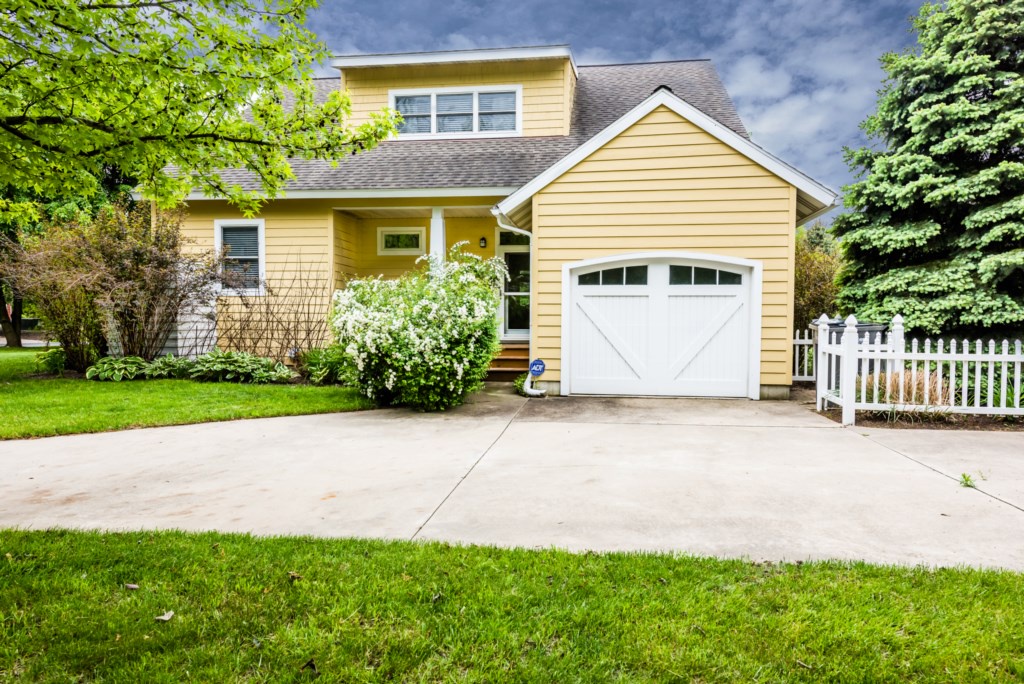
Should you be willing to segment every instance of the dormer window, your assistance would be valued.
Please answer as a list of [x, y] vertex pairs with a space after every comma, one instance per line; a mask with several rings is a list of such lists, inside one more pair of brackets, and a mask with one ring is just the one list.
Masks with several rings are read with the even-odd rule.
[[522, 86], [504, 86], [490, 86], [404, 90], [390, 91], [391, 106], [403, 116], [404, 121], [399, 130], [400, 138], [450, 137], [484, 137], [515, 136], [521, 134]]

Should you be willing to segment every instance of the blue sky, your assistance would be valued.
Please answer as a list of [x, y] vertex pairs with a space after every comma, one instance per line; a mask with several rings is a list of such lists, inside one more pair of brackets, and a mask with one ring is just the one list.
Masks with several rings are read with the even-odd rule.
[[334, 52], [343, 54], [455, 49], [568, 43], [580, 65], [711, 57], [756, 142], [836, 190], [852, 180], [842, 156], [842, 147], [865, 144], [857, 125], [873, 110], [883, 76], [878, 60], [884, 52], [901, 50], [913, 44], [909, 18], [918, 12], [921, 0], [720, 0], [697, 2], [689, 0], [650, 0], [642, 3], [619, 0], [521, 0], [500, 3], [460, 0], [440, 2], [323, 0], [323, 6], [312, 14], [309, 25]]

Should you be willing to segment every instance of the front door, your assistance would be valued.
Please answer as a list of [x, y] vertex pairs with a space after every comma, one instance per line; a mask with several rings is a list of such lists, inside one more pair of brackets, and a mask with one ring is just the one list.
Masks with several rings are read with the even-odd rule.
[[529, 237], [508, 231], [499, 231], [497, 253], [504, 261], [509, 272], [510, 279], [505, 283], [502, 294], [502, 338], [508, 340], [529, 339], [530, 327], [530, 250]]

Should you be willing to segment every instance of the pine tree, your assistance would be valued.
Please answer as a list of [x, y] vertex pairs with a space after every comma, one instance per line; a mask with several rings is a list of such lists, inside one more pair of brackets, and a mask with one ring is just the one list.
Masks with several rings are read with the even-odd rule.
[[904, 53], [885, 55], [881, 61], [887, 75], [875, 112], [861, 127], [880, 147], [846, 150], [847, 161], [860, 179], [844, 189], [847, 212], [836, 219], [833, 230], [842, 240], [846, 264], [839, 278], [841, 308], [865, 319], [884, 321], [902, 313], [909, 327], [928, 333], [977, 333], [988, 337], [1019, 333], [1024, 327], [1024, 0], [950, 0], [945, 5], [925, 4], [914, 22], [919, 46]]

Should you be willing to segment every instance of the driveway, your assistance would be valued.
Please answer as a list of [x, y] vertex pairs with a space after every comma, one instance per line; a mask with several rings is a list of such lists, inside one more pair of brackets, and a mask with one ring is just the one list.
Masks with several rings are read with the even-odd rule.
[[[843, 429], [797, 403], [668, 399], [552, 398], [526, 401], [494, 386], [454, 412], [427, 415], [398, 410], [253, 420], [0, 443], [0, 527], [162, 528], [435, 540], [511, 546], [606, 550], [661, 550], [758, 560], [857, 559], [885, 563], [1024, 568], [1024, 433]], [[973, 475], [977, 490], [958, 485], [962, 472]]]

